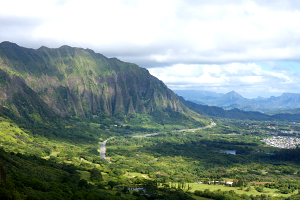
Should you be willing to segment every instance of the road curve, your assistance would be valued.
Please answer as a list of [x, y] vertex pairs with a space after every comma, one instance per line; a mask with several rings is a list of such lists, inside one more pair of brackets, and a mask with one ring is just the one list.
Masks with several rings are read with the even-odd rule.
[[[173, 132], [180, 132], [195, 131], [204, 129], [211, 128], [216, 125], [216, 123], [212, 121], [211, 124], [204, 127], [201, 127], [193, 129], [188, 129], [178, 130], [170, 131]], [[159, 135], [162, 133], [153, 133], [151, 134], [135, 135], [131, 136], [134, 137], [146, 137]]]
[[[105, 159], [106, 160], [110, 163], [111, 163], [110, 161], [106, 159], [106, 144], [107, 140], [103, 141], [100, 145], [100, 157]], [[193, 129], [177, 130], [171, 132], [178, 132], [193, 131], [209, 128], [211, 128], [216, 125], [216, 123], [212, 121], [211, 124], [204, 127], [200, 127], [195, 129]], [[146, 137], [158, 135], [161, 133], [153, 133], [151, 134], [135, 135], [131, 136], [134, 137]]]
[[216, 125], [216, 123], [212, 121], [211, 124], [204, 127], [201, 127], [193, 129], [188, 129], [178, 130], [170, 131], [173, 132], [180, 132], [195, 131], [204, 129], [211, 128]]
[[151, 133], [153, 134], [148, 134], [138, 135], [134, 135], [131, 137], [145, 137], [158, 135], [161, 133]]

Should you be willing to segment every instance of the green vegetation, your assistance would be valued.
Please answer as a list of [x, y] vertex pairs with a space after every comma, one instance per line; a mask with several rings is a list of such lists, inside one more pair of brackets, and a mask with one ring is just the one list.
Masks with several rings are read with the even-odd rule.
[[[195, 112], [180, 103], [175, 94], [160, 81], [136, 65], [105, 57], [92, 51], [64, 46], [58, 49], [42, 47], [38, 50], [29, 50], [10, 43], [0, 43], [0, 90], [1, 94], [0, 119], [0, 199], [192, 199], [299, 199], [300, 177], [300, 149], [283, 149], [267, 146], [262, 139], [274, 136], [291, 136], [298, 137], [299, 125], [285, 121], [273, 121], [268, 116], [234, 110], [228, 113], [217, 108], [206, 110], [210, 116], [224, 117], [233, 115], [242, 120], [223, 118], [214, 119]], [[100, 143], [106, 140], [106, 159], [100, 157]], [[248, 119], [257, 119], [257, 115], [260, 121], [252, 121]]]
[[[279, 150], [274, 147], [266, 147], [260, 139], [269, 136], [259, 132], [249, 133], [241, 124], [250, 122], [236, 122], [216, 121], [217, 125], [206, 129], [196, 129], [181, 131], [167, 131], [156, 127], [157, 130], [161, 130], [160, 134], [152, 137], [131, 137], [138, 132], [125, 127], [135, 124], [129, 124], [125, 126], [109, 126], [110, 131], [101, 129], [101, 124], [78, 121], [64, 121], [64, 126], [60, 125], [61, 129], [58, 135], [73, 132], [71, 137], [54, 137], [51, 133], [48, 138], [34, 134], [30, 129], [22, 128], [9, 119], [2, 117], [0, 125], [1, 143], [2, 148], [12, 153], [6, 153], [2, 150], [3, 158], [0, 162], [3, 166], [9, 184], [13, 184], [13, 187], [3, 186], [5, 194], [16, 195], [11, 198], [23, 199], [28, 195], [35, 195], [37, 199], [46, 194], [51, 196], [51, 191], [56, 189], [49, 186], [43, 186], [44, 179], [38, 179], [39, 175], [32, 175], [39, 180], [38, 185], [42, 185], [40, 188], [18, 179], [11, 170], [18, 172], [24, 170], [20, 166], [32, 166], [42, 164], [41, 168], [48, 166], [49, 174], [57, 173], [58, 179], [52, 179], [59, 186], [66, 183], [59, 182], [71, 165], [74, 175], [73, 185], [69, 184], [68, 194], [63, 191], [60, 194], [62, 198], [69, 198], [73, 195], [81, 195], [86, 198], [90, 191], [97, 193], [106, 198], [118, 195], [115, 191], [120, 191], [123, 198], [134, 198], [142, 193], [131, 192], [129, 193], [116, 189], [120, 186], [149, 188], [151, 194], [156, 195], [169, 193], [182, 195], [182, 199], [199, 196], [218, 199], [215, 195], [226, 196], [246, 197], [282, 199], [297, 194], [300, 183], [298, 174], [299, 170], [298, 149], [292, 150]], [[110, 138], [107, 143], [106, 156], [113, 163], [109, 164], [106, 160], [99, 157], [99, 139], [103, 140]], [[234, 181], [233, 187], [218, 185], [208, 185], [208, 181]], [[237, 155], [219, 153], [223, 150], [235, 150]], [[287, 129], [289, 124], [284, 123], [275, 126]], [[276, 151], [276, 156], [267, 153]], [[32, 187], [30, 191], [21, 188]], [[29, 163], [17, 165], [17, 162]], [[43, 133], [48, 130], [40, 128]], [[20, 180], [24, 186], [19, 187]], [[263, 129], [263, 122], [259, 127]], [[46, 183], [52, 185], [51, 181]], [[33, 165], [32, 162], [39, 162]], [[59, 171], [54, 173], [54, 169]], [[255, 124], [260, 122], [251, 122]]]
[[289, 109], [281, 110], [281, 109], [273, 111], [269, 111], [267, 114], [271, 115], [282, 114], [298, 114], [300, 113], [300, 109], [298, 108], [294, 109]]

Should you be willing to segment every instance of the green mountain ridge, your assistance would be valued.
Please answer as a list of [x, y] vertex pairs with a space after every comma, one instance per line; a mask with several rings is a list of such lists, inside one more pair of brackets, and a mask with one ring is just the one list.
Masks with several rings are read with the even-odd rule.
[[[38, 94], [41, 99], [45, 102], [52, 111], [61, 116], [81, 116], [89, 117], [104, 112], [109, 115], [143, 113], [148, 113], [152, 111], [156, 108], [174, 110], [172, 111], [184, 112], [175, 94], [165, 86], [165, 84], [154, 77], [145, 69], [141, 68], [134, 64], [123, 62], [115, 58], [107, 58], [88, 49], [74, 48], [67, 46], [63, 46], [57, 49], [51, 49], [46, 47], [42, 47], [37, 50], [24, 48], [8, 42], [2, 42], [0, 45], [0, 68], [12, 77], [23, 77], [25, 84]], [[14, 102], [9, 97], [7, 90], [1, 90], [1, 99], [2, 103], [11, 108], [15, 107]]]

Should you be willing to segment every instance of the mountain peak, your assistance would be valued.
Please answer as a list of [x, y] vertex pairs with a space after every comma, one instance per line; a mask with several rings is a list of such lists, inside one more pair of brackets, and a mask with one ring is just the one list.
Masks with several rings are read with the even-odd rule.
[[11, 48], [14, 47], [12, 48], [21, 47], [19, 46], [15, 43], [7, 41], [4, 41], [0, 43], [0, 47], [8, 48], [9, 47]]
[[281, 97], [287, 96], [291, 97], [292, 96], [299, 96], [299, 94], [297, 93], [290, 93], [286, 92], [282, 94]]
[[59, 48], [73, 48], [75, 47], [67, 46], [69, 45], [64, 45]]
[[8, 41], [4, 41], [0, 43], [2, 45], [16, 45], [16, 44]]
[[231, 93], [235, 94], [239, 94], [233, 90], [232, 91], [225, 93], [227, 94]]
[[230, 91], [232, 92], [229, 92], [225, 94], [216, 100], [219, 102], [222, 102], [223, 106], [227, 105], [231, 105], [236, 103], [237, 101], [245, 99], [242, 96], [234, 91]]
[[256, 97], [258, 98], [253, 98], [253, 100], [259, 101], [263, 100], [267, 100], [268, 99], [261, 96]]
[[233, 98], [242, 99], [243, 97], [239, 94], [233, 90], [229, 92], [224, 95], [225, 96], [232, 99]]

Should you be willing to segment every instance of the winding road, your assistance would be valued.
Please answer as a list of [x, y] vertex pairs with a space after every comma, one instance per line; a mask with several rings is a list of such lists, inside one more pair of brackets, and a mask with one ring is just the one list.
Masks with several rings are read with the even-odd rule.
[[[216, 123], [212, 121], [211, 124], [204, 127], [200, 127], [195, 129], [191, 129], [175, 130], [171, 132], [180, 132], [193, 131], [200, 130], [208, 128], [211, 128], [216, 125]], [[100, 144], [100, 157], [105, 159], [106, 160], [110, 163], [111, 163], [110, 161], [106, 159], [106, 143], [108, 140], [108, 139], [106, 140], [101, 143]], [[146, 137], [153, 136], [161, 134], [162, 133], [154, 133], [150, 134], [136, 135], [131, 136], [134, 137]]]
[[161, 133], [151, 133], [153, 134], [148, 134], [138, 135], [134, 135], [131, 137], [146, 137], [158, 135]]
[[[201, 127], [193, 129], [189, 129], [175, 130], [170, 132], [180, 132], [195, 131], [204, 129], [211, 128], [216, 125], [216, 123], [212, 121], [211, 124], [204, 127]], [[155, 136], [160, 134], [162, 133], [154, 133], [150, 134], [136, 135], [131, 136], [134, 137], [144, 137]]]

